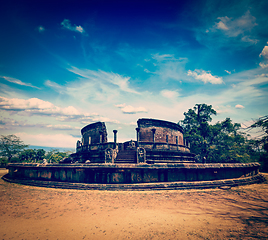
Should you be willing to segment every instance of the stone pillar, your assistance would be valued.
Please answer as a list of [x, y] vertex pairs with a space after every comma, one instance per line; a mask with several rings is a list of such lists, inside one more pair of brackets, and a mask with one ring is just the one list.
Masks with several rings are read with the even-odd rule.
[[176, 136], [176, 141], [177, 149], [178, 151], [178, 136]]
[[155, 148], [155, 135], [156, 129], [153, 128], [152, 130], [153, 136], [153, 148]]
[[137, 147], [139, 147], [139, 136], [140, 128], [136, 128], [137, 142]]
[[116, 148], [117, 142], [117, 133], [118, 131], [117, 130], [113, 130], [114, 136], [114, 148]]

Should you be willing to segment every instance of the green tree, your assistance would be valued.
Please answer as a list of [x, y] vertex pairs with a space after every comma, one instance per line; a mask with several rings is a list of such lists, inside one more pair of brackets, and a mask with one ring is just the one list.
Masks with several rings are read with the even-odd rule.
[[187, 113], [184, 113], [185, 119], [179, 122], [185, 130], [184, 136], [186, 141], [190, 142], [191, 148], [191, 152], [195, 153], [199, 159], [199, 161], [208, 162], [247, 162], [256, 160], [256, 156], [252, 142], [248, 141], [246, 134], [240, 131], [241, 125], [237, 123], [232, 123], [231, 119], [227, 117], [224, 121], [211, 125], [208, 123], [212, 121], [212, 115], [216, 115], [216, 111], [212, 107], [205, 104], [196, 104], [193, 109], [189, 109]]
[[24, 149], [24, 150], [20, 152], [19, 156], [19, 160], [22, 162], [39, 162], [43, 160], [45, 155], [45, 150], [41, 149], [35, 150], [37, 149]]
[[71, 153], [70, 151], [60, 152], [59, 150], [55, 149], [48, 151], [47, 153], [45, 157], [46, 157], [47, 161], [53, 163], [57, 163], [63, 159], [63, 158], [68, 157]]
[[268, 114], [267, 116], [261, 117], [254, 122], [256, 123], [252, 124], [249, 128], [246, 129], [250, 130], [258, 128], [256, 129], [261, 129], [260, 134], [261, 135], [257, 136], [257, 140], [255, 141], [256, 145], [255, 145], [258, 150], [259, 148], [259, 161], [261, 165], [261, 171], [266, 172], [268, 172]]
[[206, 159], [208, 157], [209, 149], [209, 140], [211, 136], [212, 132], [209, 124], [212, 120], [212, 116], [217, 114], [215, 110], [213, 109], [211, 105], [201, 104], [196, 104], [193, 109], [189, 109], [187, 113], [184, 113], [185, 119], [178, 123], [184, 128], [184, 137], [188, 143], [189, 141], [191, 145], [191, 151], [197, 155], [198, 155], [200, 160]]
[[39, 149], [37, 150], [36, 151], [36, 161], [42, 161], [44, 159], [45, 155], [45, 153], [46, 153], [44, 149]]
[[232, 123], [232, 120], [229, 118], [227, 118], [223, 121], [210, 126], [211, 130], [211, 135], [209, 141], [209, 150], [207, 158], [208, 162], [248, 162], [253, 160], [252, 156], [253, 152], [252, 146], [248, 140], [246, 134], [240, 131], [241, 125], [237, 123]]
[[20, 152], [19, 157], [20, 162], [31, 162], [35, 160], [36, 153], [35, 150], [31, 149], [24, 149], [24, 150]]
[[5, 156], [8, 158], [8, 162], [11, 162], [11, 158], [17, 154], [25, 148], [29, 146], [27, 145], [25, 145], [20, 139], [20, 138], [14, 135], [6, 135], [8, 136], [1, 135], [0, 140], [0, 152], [1, 156]]

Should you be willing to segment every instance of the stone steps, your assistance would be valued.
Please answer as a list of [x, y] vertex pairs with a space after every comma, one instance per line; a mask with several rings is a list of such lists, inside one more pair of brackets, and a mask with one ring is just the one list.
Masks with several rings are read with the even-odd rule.
[[119, 152], [116, 159], [115, 158], [115, 163], [130, 163], [135, 164], [137, 162], [136, 157], [136, 151], [134, 150], [121, 150], [123, 151], [119, 151]]

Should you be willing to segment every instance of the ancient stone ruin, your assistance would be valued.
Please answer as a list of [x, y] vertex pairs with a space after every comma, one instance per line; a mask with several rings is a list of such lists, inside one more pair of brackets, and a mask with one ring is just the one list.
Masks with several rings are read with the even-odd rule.
[[114, 136], [114, 142], [107, 142], [107, 133], [105, 123], [99, 122], [87, 125], [81, 130], [82, 138], [82, 142], [78, 140], [77, 144], [76, 153], [71, 155], [72, 156], [61, 163], [77, 162], [84, 163], [84, 162], [91, 163], [114, 163], [118, 164], [127, 163], [131, 164], [146, 163], [150, 164], [159, 163], [195, 163], [195, 156], [191, 153], [189, 148], [185, 142], [183, 136], [183, 129], [177, 124], [171, 122], [160, 120], [143, 118], [138, 120], [136, 131], [136, 141], [131, 140], [123, 143], [117, 143], [117, 130], [113, 130]]
[[117, 130], [113, 130], [114, 138], [113, 142], [107, 142], [107, 132], [105, 123], [101, 122], [97, 122], [86, 126], [81, 130], [82, 140], [77, 142], [76, 151], [68, 158], [59, 163], [12, 163], [7, 166], [9, 173], [2, 178], [8, 181], [18, 183], [38, 186], [62, 188], [119, 190], [126, 190], [137, 189], [141, 190], [156, 189], [179, 189], [229, 187], [246, 184], [257, 183], [263, 181], [263, 177], [259, 172], [260, 163], [214, 163], [208, 164], [195, 162], [195, 155], [190, 152], [189, 144], [184, 141], [183, 134], [183, 129], [177, 124], [163, 120], [149, 119], [143, 119], [137, 120], [136, 139], [121, 143], [117, 143]]

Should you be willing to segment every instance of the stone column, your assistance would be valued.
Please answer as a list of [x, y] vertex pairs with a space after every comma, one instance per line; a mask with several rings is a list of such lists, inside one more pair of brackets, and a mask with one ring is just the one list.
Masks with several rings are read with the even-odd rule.
[[117, 130], [113, 130], [114, 136], [114, 148], [116, 148], [117, 140], [117, 133], [118, 131]]
[[139, 136], [140, 128], [136, 128], [137, 142], [137, 147], [139, 147]]
[[178, 151], [178, 136], [176, 136], [176, 141], [177, 149]]
[[153, 136], [153, 148], [155, 148], [155, 135], [156, 129], [153, 128], [152, 130]]

